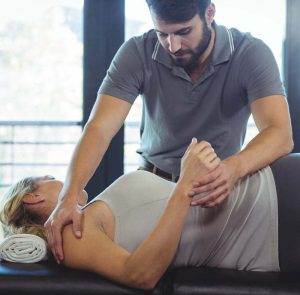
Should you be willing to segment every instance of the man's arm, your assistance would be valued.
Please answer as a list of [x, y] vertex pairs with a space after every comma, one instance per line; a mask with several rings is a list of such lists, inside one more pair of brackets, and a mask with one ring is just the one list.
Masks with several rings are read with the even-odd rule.
[[131, 107], [131, 104], [123, 100], [102, 93], [98, 98], [94, 106], [88, 122], [85, 127], [82, 135], [75, 149], [68, 171], [65, 183], [60, 195], [59, 202], [57, 206], [45, 224], [49, 244], [54, 256], [58, 262], [63, 259], [62, 240], [61, 234], [63, 226], [73, 222], [73, 232], [77, 237], [81, 237], [81, 220], [82, 214], [80, 206], [78, 204], [80, 194], [95, 171], [102, 159], [112, 139], [122, 125]]
[[197, 201], [193, 202], [192, 205], [198, 205], [209, 208], [221, 203], [227, 198], [237, 180], [268, 165], [277, 159], [291, 152], [293, 146], [292, 131], [288, 106], [285, 97], [279, 95], [275, 95], [255, 100], [251, 105], [251, 109], [254, 119], [260, 133], [240, 152], [224, 160], [218, 168], [213, 172], [205, 176], [198, 179], [194, 184], [194, 188], [190, 194], [197, 194], [203, 192], [209, 192], [206, 196]]

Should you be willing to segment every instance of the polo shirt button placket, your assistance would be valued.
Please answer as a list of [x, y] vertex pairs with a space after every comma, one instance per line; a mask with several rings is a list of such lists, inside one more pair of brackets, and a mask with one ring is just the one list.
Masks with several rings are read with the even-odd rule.
[[195, 88], [191, 91], [191, 97], [193, 101], [196, 97], [197, 96], [197, 92]]

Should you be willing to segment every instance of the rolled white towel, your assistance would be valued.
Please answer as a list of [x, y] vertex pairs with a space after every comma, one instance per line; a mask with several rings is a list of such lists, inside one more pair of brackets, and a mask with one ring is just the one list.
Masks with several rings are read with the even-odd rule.
[[8, 237], [1, 241], [0, 246], [0, 260], [4, 260], [12, 262], [28, 263], [32, 263], [47, 259], [47, 249], [46, 242], [41, 238], [35, 235], [27, 234], [15, 234]]

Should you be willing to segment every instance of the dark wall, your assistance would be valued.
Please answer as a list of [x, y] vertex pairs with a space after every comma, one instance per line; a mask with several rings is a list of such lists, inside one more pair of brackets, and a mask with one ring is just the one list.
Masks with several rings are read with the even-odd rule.
[[[84, 69], [83, 94], [84, 98], [83, 115], [83, 123], [86, 123], [95, 101], [96, 97], [97, 91], [104, 77], [112, 59], [119, 47], [124, 41], [124, 4], [124, 0], [84, 0], [84, 7]], [[86, 189], [91, 197], [95, 196], [110, 184], [123, 173], [123, 150], [124, 132], [122, 128], [113, 140], [101, 164], [88, 184]]]
[[287, 90], [287, 94], [290, 107], [291, 117], [293, 127], [294, 147], [294, 152], [300, 152], [300, 17], [299, 19], [300, 11], [300, 0], [287, 0], [287, 21], [286, 32], [285, 65], [285, 82]]

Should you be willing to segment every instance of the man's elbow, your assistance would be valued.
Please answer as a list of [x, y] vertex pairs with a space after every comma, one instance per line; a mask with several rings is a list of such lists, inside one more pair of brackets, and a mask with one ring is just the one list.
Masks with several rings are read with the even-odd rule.
[[291, 153], [294, 147], [294, 143], [292, 134], [291, 133], [288, 137], [287, 135], [287, 139], [285, 144], [285, 148], [286, 150], [285, 149], [286, 154], [287, 154]]
[[294, 143], [292, 135], [287, 135], [282, 138], [282, 143], [280, 147], [281, 152], [281, 156], [284, 156], [292, 152], [292, 151], [294, 147]]
[[289, 153], [293, 151], [294, 147], [294, 142], [292, 136], [289, 143], [288, 152], [286, 153]]

